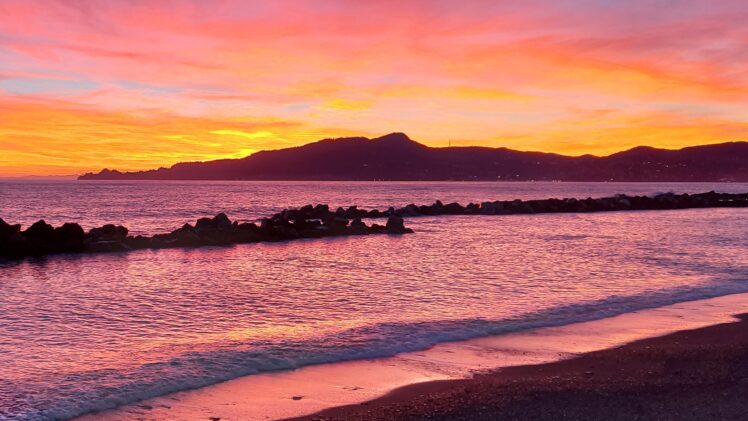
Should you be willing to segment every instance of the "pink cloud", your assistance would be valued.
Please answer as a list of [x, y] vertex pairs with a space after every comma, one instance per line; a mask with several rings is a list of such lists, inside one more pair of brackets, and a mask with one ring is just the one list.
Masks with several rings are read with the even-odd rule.
[[[231, 1], [47, 1], [0, 0], [0, 77], [22, 79], [25, 86], [44, 79], [64, 80], [98, 88], [64, 93], [47, 82], [43, 91], [20, 95], [5, 94], [12, 101], [73, 102], [80, 106], [110, 112], [157, 111], [166, 115], [230, 119], [257, 118], [294, 121], [366, 134], [398, 129], [435, 144], [454, 135], [468, 136], [477, 143], [498, 144], [503, 133], [530, 139], [539, 126], [552, 128], [561, 121], [583, 121], [591, 110], [608, 109], [639, 114], [708, 112], [720, 125], [733, 123], [739, 128], [748, 118], [742, 105], [748, 97], [748, 9], [743, 1], [727, 0], [718, 2], [649, 0], [618, 2], [597, 0], [555, 1], [436, 0], [392, 1], [319, 0]], [[536, 149], [561, 150], [569, 139], [544, 135], [530, 142]], [[617, 145], [600, 145], [607, 150]]]

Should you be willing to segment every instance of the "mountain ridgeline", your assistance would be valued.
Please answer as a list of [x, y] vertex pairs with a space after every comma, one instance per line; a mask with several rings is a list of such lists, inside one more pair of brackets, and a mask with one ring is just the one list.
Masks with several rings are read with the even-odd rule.
[[571, 181], [689, 181], [733, 181], [748, 182], [748, 142], [735, 142], [668, 150], [642, 146], [604, 157], [588, 155], [573, 157], [549, 153], [515, 151], [507, 148], [465, 147], [432, 148], [416, 142], [400, 132], [373, 139], [359, 137], [327, 139], [298, 147], [269, 151], [262, 151], [240, 159], [227, 159], [203, 162], [178, 163], [169, 168], [134, 172], [123, 172], [105, 169], [98, 173], [88, 173], [78, 178], [82, 180], [415, 180], [434, 181], [438, 180]]

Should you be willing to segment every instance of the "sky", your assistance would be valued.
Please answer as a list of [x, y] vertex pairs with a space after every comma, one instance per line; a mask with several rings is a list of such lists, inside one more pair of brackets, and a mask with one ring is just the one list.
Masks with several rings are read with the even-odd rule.
[[0, 0], [0, 176], [76, 174], [108, 168], [135, 170], [168, 166], [177, 162], [242, 157], [259, 150], [290, 147], [329, 137], [374, 136], [401, 131], [429, 146], [474, 145], [563, 153], [605, 155], [640, 145], [670, 148], [748, 139], [748, 4], [743, 0], [698, 1], [682, 0], [427, 0], [306, 0], [230, 1]]

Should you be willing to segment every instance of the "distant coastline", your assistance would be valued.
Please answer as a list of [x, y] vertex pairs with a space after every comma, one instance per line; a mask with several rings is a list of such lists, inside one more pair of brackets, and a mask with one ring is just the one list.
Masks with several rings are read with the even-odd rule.
[[262, 151], [240, 159], [225, 159], [212, 161], [179, 163], [167, 168], [130, 172], [106, 169], [99, 172], [81, 175], [78, 180], [230, 180], [305, 181], [552, 181], [601, 182], [748, 182], [748, 142], [732, 142], [670, 150], [642, 146], [603, 157], [587, 155], [573, 157], [550, 153], [515, 151], [507, 148], [461, 147], [432, 148], [412, 140], [404, 133], [392, 133], [375, 139], [356, 137], [323, 140], [298, 147], [269, 151]]

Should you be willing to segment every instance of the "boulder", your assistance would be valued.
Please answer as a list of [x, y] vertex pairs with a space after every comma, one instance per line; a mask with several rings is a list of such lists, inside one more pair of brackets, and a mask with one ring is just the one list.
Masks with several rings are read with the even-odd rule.
[[331, 216], [323, 219], [322, 224], [329, 229], [329, 234], [336, 235], [343, 234], [345, 231], [349, 221], [347, 219], [335, 216]]
[[396, 213], [402, 216], [411, 217], [419, 216], [420, 214], [418, 207], [414, 204], [410, 204], [398, 210], [397, 211]]
[[368, 232], [372, 234], [376, 234], [385, 233], [387, 232], [387, 228], [384, 226], [377, 224], [378, 223], [374, 223], [369, 227], [368, 228]]
[[195, 225], [195, 229], [199, 231], [207, 230], [215, 228], [214, 227], [213, 220], [210, 218], [205, 217], [203, 218], [199, 218], [196, 223]]
[[88, 245], [88, 250], [92, 252], [99, 252], [103, 253], [112, 252], [118, 252], [130, 250], [130, 248], [122, 242], [113, 240], [104, 240], [100, 241], [96, 241], [92, 242]]
[[64, 223], [63, 225], [54, 229], [53, 234], [56, 244], [61, 251], [68, 252], [73, 252], [82, 251], [84, 247], [85, 232], [79, 224], [75, 223]]
[[386, 225], [386, 229], [388, 233], [393, 234], [403, 234], [413, 231], [408, 229], [404, 227], [404, 221], [402, 217], [398, 215], [393, 215], [388, 218]]
[[232, 223], [225, 213], [220, 213], [212, 219], [212, 223], [215, 228], [220, 229], [225, 229], [223, 230], [231, 229]]
[[12, 225], [7, 223], [0, 217], [0, 244], [16, 234], [20, 232], [21, 224]]
[[458, 203], [454, 202], [443, 206], [443, 213], [445, 214], [452, 215], [456, 215], [463, 214], [464, 210], [463, 206]]
[[10, 237], [2, 244], [0, 244], [0, 254], [4, 256], [20, 257], [34, 254], [35, 250], [32, 244], [20, 233], [16, 233]]
[[485, 215], [492, 215], [496, 214], [496, 208], [493, 202], [482, 202], [480, 206], [480, 214]]
[[37, 240], [53, 241], [54, 227], [43, 220], [40, 220], [33, 224], [23, 232], [24, 237], [33, 242]]
[[330, 213], [328, 205], [317, 204], [313, 209], [312, 215], [311, 216], [315, 219], [322, 219], [328, 217]]
[[355, 205], [349, 207], [346, 211], [346, 217], [349, 219], [353, 219], [357, 218], [366, 217], [368, 213], [367, 211], [358, 209], [359, 208]]
[[42, 220], [39, 220], [21, 233], [28, 241], [32, 247], [32, 254], [45, 254], [57, 251], [58, 247], [55, 240], [54, 231], [54, 227]]
[[469, 203], [465, 208], [465, 212], [468, 214], [478, 214], [480, 211], [480, 205], [473, 203]]
[[205, 244], [205, 242], [196, 232], [192, 231], [183, 231], [177, 235], [175, 239], [175, 244], [180, 247], [198, 247]]
[[128, 231], [127, 227], [121, 226], [116, 226], [112, 224], [108, 224], [97, 228], [93, 228], [88, 232], [88, 236], [92, 242], [103, 241], [123, 241], [127, 237]]
[[143, 249], [151, 247], [152, 239], [149, 237], [139, 235], [137, 236], [128, 236], [125, 240], [125, 244], [131, 249]]
[[367, 225], [359, 218], [355, 218], [351, 223], [348, 229], [348, 233], [354, 235], [364, 235], [368, 233]]
[[259, 233], [259, 228], [256, 224], [252, 223], [238, 223], [233, 231], [234, 241], [238, 243], [248, 243], [253, 242], [260, 241], [261, 237]]

